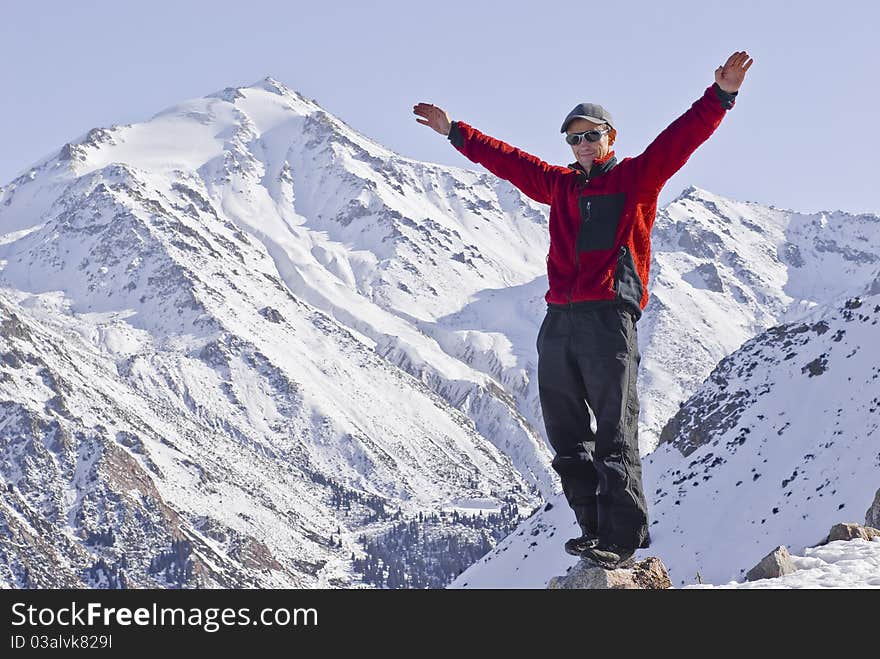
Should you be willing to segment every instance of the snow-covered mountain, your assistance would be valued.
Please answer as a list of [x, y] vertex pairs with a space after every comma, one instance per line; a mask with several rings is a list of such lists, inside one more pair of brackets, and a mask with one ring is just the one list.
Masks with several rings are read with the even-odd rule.
[[880, 292], [880, 218], [876, 215], [853, 215], [842, 212], [807, 214], [726, 199], [692, 187], [659, 211], [652, 236], [653, 250], [649, 303], [639, 327], [642, 357], [640, 387], [642, 406], [640, 438], [643, 456], [656, 447], [663, 426], [722, 358], [765, 329], [801, 318], [814, 307], [837, 303], [848, 296]]
[[[575, 525], [552, 472], [537, 392], [535, 339], [544, 311], [547, 210], [487, 173], [414, 161], [392, 153], [272, 78], [173, 106], [141, 124], [94, 128], [0, 188], [0, 465], [6, 487], [0, 506], [0, 585], [253, 585], [257, 586], [442, 585], [497, 542], [545, 499], [553, 504], [560, 536]], [[831, 212], [814, 216], [724, 199], [692, 187], [657, 215], [652, 263], [651, 302], [640, 325], [642, 454], [655, 448], [665, 424], [717, 364], [753, 336], [848, 295], [879, 293], [880, 218]], [[548, 545], [540, 559], [549, 566], [559, 549]]]
[[[838, 307], [815, 308], [801, 320], [776, 326], [747, 341], [739, 350], [722, 360], [708, 378], [663, 429], [661, 446], [643, 460], [644, 482], [651, 520], [652, 547], [637, 552], [638, 556], [657, 555], [665, 562], [675, 587], [702, 582], [720, 584], [743, 580], [745, 573], [773, 548], [783, 543], [798, 555], [821, 542], [835, 522], [862, 522], [880, 484], [880, 361], [876, 359], [880, 325], [880, 295], [848, 298]], [[562, 573], [577, 560], [562, 553], [560, 543], [575, 533], [564, 498], [557, 496], [482, 560], [460, 575], [451, 587], [543, 587], [551, 577]], [[877, 565], [873, 548], [865, 566]]]
[[168, 109], [143, 124], [93, 130], [0, 189], [0, 353], [0, 463], [6, 485], [0, 520], [1, 581], [10, 585], [87, 585], [123, 583], [290, 586], [358, 584], [351, 556], [365, 557], [365, 542], [420, 514], [432, 516], [422, 533], [433, 540], [454, 537], [461, 550], [445, 565], [425, 568], [442, 583], [556, 487], [547, 450], [526, 400], [533, 340], [525, 340], [541, 306], [543, 255], [533, 246], [546, 238], [546, 218], [508, 185], [485, 175], [406, 160], [380, 147], [277, 82], [268, 79]]
[[842, 521], [862, 522], [880, 482], [880, 365], [876, 346], [880, 333], [880, 295], [849, 298], [838, 307], [816, 309], [804, 319], [775, 327], [752, 339], [716, 367], [709, 378], [669, 422], [662, 433], [663, 444], [646, 460], [646, 487], [658, 531], [656, 550], [670, 554], [670, 567], [682, 579], [698, 572], [711, 581], [738, 579], [767, 552], [766, 546], [785, 543], [799, 551], [818, 542], [834, 523]]

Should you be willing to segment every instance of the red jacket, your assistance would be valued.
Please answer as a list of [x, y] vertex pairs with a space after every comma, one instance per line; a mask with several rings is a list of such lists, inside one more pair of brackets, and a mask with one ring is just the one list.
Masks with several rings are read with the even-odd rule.
[[550, 245], [547, 261], [549, 288], [545, 298], [548, 303], [565, 304], [584, 301], [611, 300], [627, 303], [638, 319], [648, 302], [647, 286], [651, 255], [650, 233], [654, 223], [659, 193], [666, 181], [682, 167], [690, 156], [717, 128], [728, 109], [733, 107], [735, 94], [729, 94], [713, 83], [688, 110], [671, 124], [637, 157], [624, 159], [618, 163], [612, 152], [606, 162], [594, 162], [589, 176], [577, 162], [566, 167], [551, 165], [536, 157], [486, 135], [461, 121], [453, 122], [449, 137], [454, 146], [471, 160], [484, 166], [495, 175], [508, 181], [534, 200], [550, 205]]

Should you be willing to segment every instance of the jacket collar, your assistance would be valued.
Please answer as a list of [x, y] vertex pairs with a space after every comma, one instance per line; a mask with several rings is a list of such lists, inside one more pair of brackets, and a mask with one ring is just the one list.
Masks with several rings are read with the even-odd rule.
[[618, 162], [614, 151], [610, 151], [603, 159], [594, 160], [589, 174], [579, 162], [571, 163], [569, 167], [578, 171], [589, 180], [605, 174], [609, 172]]

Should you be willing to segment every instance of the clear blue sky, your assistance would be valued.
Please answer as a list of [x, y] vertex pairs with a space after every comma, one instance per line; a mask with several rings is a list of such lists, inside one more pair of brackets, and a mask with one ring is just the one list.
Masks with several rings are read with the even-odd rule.
[[347, 2], [156, 0], [140, 3], [101, 0], [59, 1], [4, 3], [0, 28], [0, 59], [5, 97], [0, 109], [0, 183], [5, 183], [38, 159], [95, 126], [143, 121], [171, 104], [272, 75], [370, 137], [409, 157], [458, 166], [473, 166], [441, 137], [417, 123], [410, 109], [418, 101], [434, 102], [457, 118], [552, 162], [566, 164], [573, 159], [558, 130], [563, 116], [580, 100], [603, 103], [615, 116], [619, 133], [617, 155], [636, 155], [713, 82], [713, 70], [735, 50], [747, 50], [755, 59], [736, 104], [718, 131], [666, 186], [661, 202], [669, 201], [690, 183], [725, 196], [805, 211], [836, 210], [879, 213], [880, 101], [880, 2], [865, 0], [830, 3], [814, 1], [619, 0], [613, 4], [543, 1]]

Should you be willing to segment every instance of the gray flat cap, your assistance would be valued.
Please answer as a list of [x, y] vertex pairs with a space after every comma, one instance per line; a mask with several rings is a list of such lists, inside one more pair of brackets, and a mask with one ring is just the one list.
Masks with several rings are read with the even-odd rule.
[[614, 129], [613, 120], [611, 114], [600, 105], [591, 103], [580, 103], [568, 114], [563, 123], [560, 132], [565, 132], [568, 125], [572, 120], [579, 118], [588, 120], [597, 123], [605, 123]]

